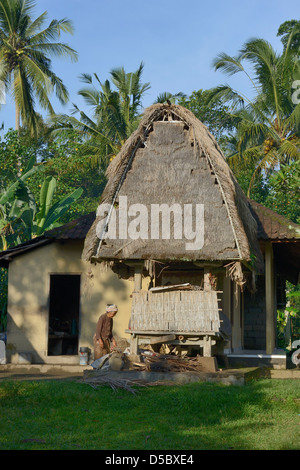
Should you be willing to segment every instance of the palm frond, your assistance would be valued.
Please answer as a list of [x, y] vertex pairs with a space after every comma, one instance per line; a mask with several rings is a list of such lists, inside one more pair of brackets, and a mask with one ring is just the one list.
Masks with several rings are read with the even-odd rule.
[[76, 51], [66, 44], [62, 43], [45, 43], [41, 42], [36, 44], [29, 43], [24, 49], [28, 53], [32, 52], [30, 53], [34, 54], [37, 50], [38, 51], [44, 54], [47, 54], [54, 57], [61, 57], [70, 58], [72, 62], [76, 62], [78, 59], [78, 55]]
[[225, 53], [220, 53], [213, 61], [212, 65], [215, 70], [215, 71], [220, 70], [225, 73], [225, 74], [230, 76], [235, 75], [235, 74], [240, 72], [244, 72], [245, 70], [239, 58], [237, 57], [232, 57]]
[[222, 103], [225, 103], [231, 106], [231, 112], [242, 109], [245, 105], [245, 97], [235, 90], [228, 85], [221, 85], [216, 87], [209, 90], [207, 98], [208, 103], [213, 103], [219, 101]]
[[62, 31], [73, 34], [74, 30], [73, 25], [71, 21], [66, 19], [60, 20], [53, 19], [50, 23], [44, 30], [40, 31], [30, 38], [31, 44], [46, 43], [57, 41], [60, 37]]
[[9, 34], [13, 34], [14, 22], [14, 15], [13, 11], [15, 7], [15, 0], [12, 1], [8, 0], [0, 0], [0, 29], [4, 30], [5, 31]]
[[286, 161], [290, 159], [293, 160], [300, 160], [300, 139], [298, 139], [294, 142], [291, 140], [285, 139], [287, 140], [282, 141], [279, 148], [278, 147], [278, 152], [280, 156], [281, 161]]
[[299, 131], [300, 129], [300, 101], [298, 104], [294, 105], [293, 111], [290, 114], [286, 119], [286, 126], [289, 127], [293, 128]]
[[90, 87], [88, 88], [83, 88], [79, 90], [78, 94], [83, 97], [84, 100], [88, 106], [94, 107], [99, 105], [100, 101], [100, 99], [98, 91]]
[[159, 94], [154, 102], [155, 103], [164, 103], [168, 101], [169, 101], [173, 104], [175, 104], [178, 100], [182, 98], [186, 98], [186, 96], [183, 92], [179, 92], [175, 94], [168, 92], [164, 92]]
[[47, 13], [46, 11], [43, 13], [33, 21], [31, 23], [28, 27], [27, 29], [27, 33], [29, 36], [36, 34], [37, 31], [40, 30], [40, 29], [44, 23], [47, 17]]
[[15, 101], [19, 107], [23, 123], [33, 130], [32, 131], [35, 135], [37, 128], [37, 116], [35, 110], [34, 96], [31, 84], [24, 70], [20, 68], [14, 73], [14, 86], [12, 91]]

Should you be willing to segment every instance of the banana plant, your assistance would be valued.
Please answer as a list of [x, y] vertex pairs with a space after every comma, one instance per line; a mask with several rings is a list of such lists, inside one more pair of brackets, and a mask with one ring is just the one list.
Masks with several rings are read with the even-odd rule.
[[59, 225], [58, 221], [66, 212], [69, 208], [81, 195], [83, 191], [83, 188], [78, 188], [68, 195], [59, 201], [53, 204], [53, 199], [57, 184], [55, 177], [48, 177], [43, 182], [40, 193], [40, 210], [36, 213], [32, 223], [32, 238], [39, 236], [47, 230], [49, 230]]
[[35, 214], [36, 210], [36, 204], [33, 196], [29, 189], [25, 183], [26, 179], [30, 177], [33, 173], [37, 171], [37, 167], [32, 166], [34, 163], [33, 158], [29, 163], [23, 175], [18, 178], [5, 189], [0, 191], [0, 233], [2, 245], [2, 250], [6, 250], [10, 246], [20, 243], [29, 235], [26, 223], [28, 212]]
[[79, 188], [57, 202], [53, 202], [54, 195], [57, 185], [55, 178], [51, 177], [46, 178], [43, 183], [41, 189], [38, 207], [32, 194], [25, 183], [26, 179], [36, 171], [38, 167], [34, 166], [32, 161], [22, 177], [18, 178], [6, 189], [0, 192], [0, 233], [2, 245], [1, 249], [4, 251], [8, 248], [41, 235], [47, 230], [49, 230], [59, 225], [59, 220], [66, 212], [73, 203], [81, 196], [83, 189]]

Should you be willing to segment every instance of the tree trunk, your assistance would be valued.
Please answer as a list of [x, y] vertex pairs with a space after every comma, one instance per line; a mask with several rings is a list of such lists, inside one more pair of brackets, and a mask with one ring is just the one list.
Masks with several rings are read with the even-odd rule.
[[[17, 103], [15, 105], [15, 128], [18, 133], [18, 137], [20, 134], [20, 109]], [[21, 175], [21, 159], [19, 155], [17, 157], [17, 176], [20, 177]]]
[[15, 105], [15, 128], [18, 132], [18, 136], [19, 135], [20, 129], [20, 109], [17, 103]]

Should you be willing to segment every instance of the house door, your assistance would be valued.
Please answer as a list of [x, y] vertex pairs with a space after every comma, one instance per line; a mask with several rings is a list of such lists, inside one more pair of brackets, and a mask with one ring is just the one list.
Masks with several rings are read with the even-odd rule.
[[78, 334], [80, 303], [80, 275], [70, 274], [50, 274], [50, 292], [49, 315], [48, 342], [48, 356], [67, 355], [78, 355]]

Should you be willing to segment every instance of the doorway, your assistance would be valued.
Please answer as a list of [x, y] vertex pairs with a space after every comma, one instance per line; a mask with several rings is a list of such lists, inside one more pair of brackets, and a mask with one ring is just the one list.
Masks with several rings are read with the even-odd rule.
[[69, 355], [78, 355], [79, 324], [80, 300], [80, 275], [72, 274], [50, 274], [50, 291], [49, 314], [48, 343], [48, 356]]

